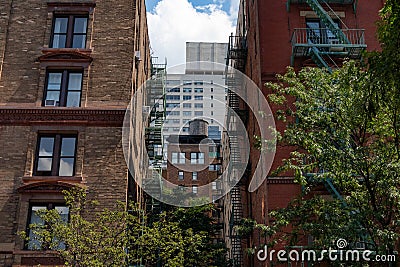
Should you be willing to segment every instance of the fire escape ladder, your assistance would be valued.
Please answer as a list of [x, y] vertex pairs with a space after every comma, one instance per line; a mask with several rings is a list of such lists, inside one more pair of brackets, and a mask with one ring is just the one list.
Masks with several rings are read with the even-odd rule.
[[343, 32], [332, 19], [329, 15], [324, 9], [318, 1], [319, 0], [306, 0], [307, 3], [317, 15], [326, 27], [337, 37], [340, 42], [340, 43], [347, 44], [351, 44], [347, 37]]
[[343, 206], [347, 206], [347, 204], [344, 199], [334, 185], [332, 179], [330, 178], [328, 178], [324, 180], [324, 183], [325, 187], [332, 196], [337, 199], [341, 201], [343, 205]]
[[310, 55], [312, 59], [317, 65], [318, 67], [327, 69], [331, 74], [332, 70], [331, 68], [321, 55], [320, 50], [316, 47], [311, 47], [310, 50]]
[[230, 230], [230, 234], [232, 247], [231, 252], [231, 257], [233, 260], [233, 267], [241, 267], [243, 264], [243, 254], [242, 250], [241, 237], [236, 231], [235, 226], [239, 225], [243, 217], [243, 212], [241, 198], [240, 186], [236, 185], [230, 192], [231, 202], [231, 207]]

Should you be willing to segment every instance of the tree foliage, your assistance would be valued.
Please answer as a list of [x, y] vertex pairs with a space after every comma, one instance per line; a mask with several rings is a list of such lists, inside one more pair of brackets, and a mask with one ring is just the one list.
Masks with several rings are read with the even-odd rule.
[[[293, 171], [297, 182], [302, 185], [303, 193], [285, 208], [271, 213], [276, 223], [268, 228], [274, 230], [270, 234], [283, 229], [290, 224], [292, 229], [284, 235], [295, 245], [301, 238], [312, 236], [316, 247], [330, 247], [340, 238], [344, 238], [351, 244], [360, 241], [365, 242], [368, 248], [381, 253], [391, 253], [399, 247], [400, 223], [400, 53], [400, 1], [388, 0], [381, 12], [382, 19], [379, 23], [378, 37], [382, 45], [382, 51], [367, 53], [367, 64], [363, 67], [353, 61], [345, 62], [343, 66], [330, 73], [325, 70], [316, 68], [304, 68], [297, 73], [290, 67], [284, 75], [278, 75], [279, 82], [265, 84], [275, 92], [269, 96], [269, 100], [282, 107], [276, 113], [276, 117], [287, 122], [287, 127], [282, 134], [281, 142], [296, 148], [277, 171]], [[315, 193], [323, 186], [334, 197], [324, 197]]]
[[[151, 224], [147, 223], [145, 210], [139, 208], [138, 204], [131, 203], [127, 206], [123, 203], [118, 203], [111, 209], [100, 209], [96, 202], [90, 202], [86, 200], [86, 192], [80, 188], [65, 192], [65, 201], [69, 209], [69, 218], [68, 222], [55, 210], [39, 210], [38, 215], [43, 223], [30, 224], [31, 237], [35, 238], [37, 246], [33, 249], [44, 249], [57, 251], [67, 266], [82, 267], [88, 267], [105, 266], [116, 267], [132, 265], [155, 266], [225, 266], [225, 247], [218, 247], [212, 244], [212, 239], [215, 233], [214, 222], [209, 215], [215, 207], [211, 205], [185, 209], [181, 208], [171, 208], [166, 212], [161, 213], [156, 221]], [[28, 241], [27, 233], [20, 233]]]
[[[400, 203], [399, 185], [400, 181], [400, 162], [399, 145], [396, 139], [399, 116], [393, 116], [393, 110], [398, 108], [382, 101], [379, 89], [372, 81], [372, 76], [369, 71], [362, 70], [355, 62], [346, 62], [342, 68], [336, 70], [331, 74], [322, 69], [314, 68], [306, 68], [297, 73], [290, 67], [285, 75], [279, 77], [281, 83], [266, 85], [276, 91], [271, 99], [282, 106], [281, 114], [295, 118], [294, 122], [289, 122], [281, 141], [296, 147], [281, 169], [293, 171], [297, 182], [303, 186], [303, 195], [291, 203], [286, 209], [272, 214], [281, 225], [291, 224], [293, 228], [291, 234], [292, 242], [297, 242], [298, 236], [312, 235], [316, 246], [330, 246], [336, 239], [345, 238], [350, 242], [365, 241], [370, 248], [381, 252], [393, 251], [399, 238], [400, 215], [399, 211]], [[313, 193], [322, 183], [335, 198], [324, 198]], [[295, 96], [294, 108], [287, 103], [287, 96]]]

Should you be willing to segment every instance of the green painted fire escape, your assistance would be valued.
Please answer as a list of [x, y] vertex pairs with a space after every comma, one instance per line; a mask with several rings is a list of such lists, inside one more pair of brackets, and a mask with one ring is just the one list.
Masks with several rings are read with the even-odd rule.
[[335, 66], [335, 58], [348, 58], [357, 59], [361, 58], [362, 51], [366, 48], [363, 29], [340, 29], [328, 12], [324, 9], [321, 3], [323, 3], [330, 8], [328, 3], [339, 4], [353, 4], [354, 12], [356, 9], [356, 5], [357, 1], [353, 0], [288, 0], [287, 5], [290, 11], [290, 4], [300, 3], [304, 3], [308, 4], [318, 17], [321, 23], [326, 28], [313, 29], [309, 28], [303, 29], [295, 29], [292, 36], [292, 50], [291, 65], [294, 65], [295, 58], [300, 57], [310, 57], [318, 67], [324, 68], [331, 72], [332, 70], [332, 65]]

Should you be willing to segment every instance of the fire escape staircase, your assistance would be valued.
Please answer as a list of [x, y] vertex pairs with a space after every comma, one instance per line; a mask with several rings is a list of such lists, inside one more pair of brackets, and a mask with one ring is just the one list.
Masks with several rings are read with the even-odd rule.
[[240, 186], [236, 185], [230, 192], [231, 204], [231, 215], [229, 225], [230, 223], [230, 228], [229, 232], [231, 241], [231, 258], [233, 261], [233, 267], [242, 267], [243, 263], [242, 241], [241, 237], [237, 232], [235, 226], [239, 225], [243, 217], [243, 213], [241, 197]]
[[[327, 0], [320, 1], [316, 0], [290, 0], [287, 2], [289, 8], [291, 3], [307, 3], [320, 19], [322, 25], [325, 25], [326, 28], [314, 29], [310, 28], [302, 29], [295, 29], [292, 36], [292, 52], [291, 65], [294, 65], [294, 59], [297, 57], [311, 57], [318, 67], [324, 68], [331, 72], [331, 65], [336, 66], [335, 60], [331, 57], [351, 58], [356, 59], [361, 58], [361, 53], [366, 47], [363, 29], [340, 29], [328, 13], [322, 6], [320, 2], [324, 3], [329, 7], [328, 3], [347, 4], [351, 4], [356, 5], [356, 1], [342, 0], [331, 1]], [[333, 38], [329, 35], [335, 36]]]
[[[239, 147], [240, 137], [236, 130], [238, 121], [239, 120], [245, 121], [247, 117], [245, 109], [240, 105], [241, 101], [239, 96], [235, 93], [243, 87], [242, 76], [238, 73], [244, 72], [246, 63], [247, 53], [247, 47], [246, 36], [235, 36], [231, 35], [229, 38], [225, 77], [225, 83], [228, 89], [228, 104], [229, 108], [226, 115], [227, 120], [226, 124], [229, 130], [229, 153], [230, 157], [227, 172], [229, 177], [235, 177], [232, 182], [236, 182], [243, 177], [236, 177], [241, 171], [238, 169], [246, 168], [247, 164], [243, 164]], [[241, 186], [240, 181], [232, 189], [229, 194], [229, 208], [230, 212], [229, 223], [229, 229], [228, 233], [231, 245], [229, 254], [233, 267], [243, 267], [243, 258], [242, 237], [237, 232], [237, 227], [243, 218], [243, 210], [241, 194]], [[235, 116], [235, 112], [239, 117]]]
[[162, 184], [161, 179], [162, 174], [163, 146], [162, 128], [165, 117], [165, 94], [166, 72], [166, 63], [156, 63], [156, 58], [152, 58], [151, 63], [151, 79], [146, 84], [146, 104], [150, 110], [148, 118], [148, 127], [145, 128], [145, 140], [146, 148], [150, 163], [148, 174], [144, 180], [144, 187], [146, 191], [152, 195], [147, 198], [147, 211], [156, 216], [160, 213], [161, 207], [161, 203], [154, 198], [160, 199], [161, 197]]

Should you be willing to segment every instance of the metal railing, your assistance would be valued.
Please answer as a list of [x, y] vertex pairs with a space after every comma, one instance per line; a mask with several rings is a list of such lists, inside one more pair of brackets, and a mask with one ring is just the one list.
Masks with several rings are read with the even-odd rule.
[[337, 35], [335, 32], [327, 28], [312, 28], [314, 29], [306, 28], [296, 28], [293, 32], [291, 42], [293, 46], [302, 45], [324, 47], [346, 47], [361, 46], [366, 47], [364, 33], [364, 29], [340, 29], [336, 31], [342, 31], [347, 38], [351, 44], [346, 44], [336, 37]]
[[[319, 2], [331, 4], [354, 4], [355, 2], [355, 0], [319, 0]], [[305, 0], [288, 0], [289, 4], [298, 4], [307, 3], [307, 1]]]

